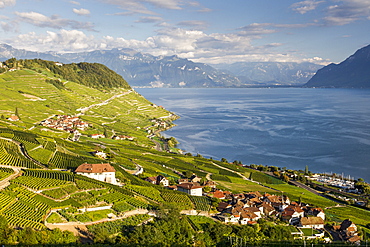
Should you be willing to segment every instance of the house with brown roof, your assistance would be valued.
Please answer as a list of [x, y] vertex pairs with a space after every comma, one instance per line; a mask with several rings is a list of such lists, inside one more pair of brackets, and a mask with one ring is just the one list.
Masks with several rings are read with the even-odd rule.
[[180, 184], [184, 183], [188, 183], [189, 181], [190, 180], [186, 178], [182, 178], [178, 180], [179, 185]]
[[7, 119], [10, 121], [19, 121], [20, 120], [18, 116], [16, 115], [12, 115]]
[[289, 222], [289, 224], [295, 224], [299, 223], [300, 220], [303, 216], [304, 218], [304, 211], [298, 206], [288, 205], [281, 214], [282, 219]]
[[180, 191], [184, 192], [190, 195], [198, 196], [202, 196], [203, 191], [202, 190], [202, 186], [199, 185], [199, 183], [182, 183], [177, 186], [177, 190]]
[[216, 190], [216, 191], [209, 193], [213, 196], [212, 197], [220, 199], [225, 199], [225, 194], [220, 190]]
[[105, 137], [104, 134], [92, 134], [90, 137], [94, 139], [104, 138]]
[[251, 221], [257, 221], [260, 217], [254, 213], [252, 212], [246, 211], [242, 211], [240, 214], [240, 216], [239, 223], [243, 225], [247, 224]]
[[166, 187], [169, 186], [169, 180], [165, 177], [161, 175], [160, 175], [153, 177], [149, 177], [144, 180], [153, 184], [160, 185], [162, 185]]
[[261, 212], [263, 212], [264, 215], [269, 216], [270, 216], [277, 212], [276, 211], [274, 207], [273, 207], [269, 204], [265, 202], [264, 202], [257, 207], [259, 208]]
[[318, 208], [308, 208], [306, 214], [309, 215], [315, 216], [317, 217], [321, 217], [324, 221], [325, 219], [325, 214], [323, 210], [324, 209]]
[[82, 164], [76, 168], [75, 173], [95, 179], [101, 181], [113, 184], [117, 184], [117, 182], [115, 176], [115, 170], [109, 163], [99, 164], [89, 164], [86, 163]]
[[300, 226], [304, 228], [308, 228], [323, 229], [324, 227], [324, 220], [320, 217], [302, 217], [300, 220]]
[[240, 215], [238, 214], [222, 213], [218, 215], [217, 214], [218, 219], [225, 223], [239, 223], [240, 217]]

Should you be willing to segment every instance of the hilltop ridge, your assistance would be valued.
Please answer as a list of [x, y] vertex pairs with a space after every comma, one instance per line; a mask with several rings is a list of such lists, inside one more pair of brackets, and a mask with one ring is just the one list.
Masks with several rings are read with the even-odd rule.
[[335, 88], [370, 88], [370, 44], [358, 50], [352, 55], [342, 62], [338, 64], [332, 63], [317, 71], [317, 72], [303, 87], [312, 87]]

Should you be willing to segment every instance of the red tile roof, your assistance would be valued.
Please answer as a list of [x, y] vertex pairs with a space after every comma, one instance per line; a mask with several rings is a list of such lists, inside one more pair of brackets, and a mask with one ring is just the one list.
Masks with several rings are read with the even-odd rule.
[[177, 186], [177, 187], [181, 187], [181, 188], [189, 190], [194, 189], [202, 188], [202, 186], [201, 186], [197, 183], [183, 183], [178, 185]]
[[113, 172], [117, 171], [108, 163], [100, 164], [89, 164], [85, 163], [81, 165], [75, 170], [75, 172], [88, 173], [98, 173], [109, 172]]

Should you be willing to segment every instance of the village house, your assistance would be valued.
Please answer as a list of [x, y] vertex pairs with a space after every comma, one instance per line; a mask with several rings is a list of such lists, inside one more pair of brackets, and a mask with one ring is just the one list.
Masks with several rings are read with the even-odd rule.
[[95, 179], [101, 181], [113, 184], [117, 184], [117, 182], [115, 176], [115, 169], [109, 163], [99, 164], [89, 164], [86, 163], [82, 164], [76, 168], [75, 173]]
[[135, 138], [131, 136], [123, 135], [117, 135], [119, 136], [115, 136], [111, 139], [118, 140], [128, 140], [133, 141]]
[[184, 192], [190, 195], [197, 196], [202, 196], [203, 191], [202, 190], [202, 185], [201, 187], [199, 183], [192, 183], [188, 182], [190, 183], [184, 183], [177, 185], [177, 190], [180, 191]]
[[180, 179], [178, 181], [179, 184], [187, 183], [190, 181], [188, 179], [184, 178]]
[[225, 199], [225, 195], [221, 190], [217, 190], [213, 192], [208, 193], [212, 196], [212, 197], [220, 199]]
[[301, 218], [304, 217], [304, 211], [301, 207], [292, 205], [288, 205], [281, 214], [282, 220], [289, 222], [289, 224], [295, 225], [298, 224]]
[[107, 158], [107, 154], [105, 152], [101, 151], [96, 151], [95, 150], [94, 155], [100, 158], [105, 159]]
[[104, 138], [105, 136], [102, 134], [92, 134], [90, 137], [94, 139]]
[[14, 115], [12, 115], [7, 119], [10, 121], [19, 121], [20, 120], [18, 116]]
[[161, 175], [159, 175], [155, 177], [149, 177], [144, 180], [153, 184], [160, 185], [162, 185], [166, 187], [169, 186], [169, 180], [165, 177]]
[[300, 218], [300, 222], [299, 226], [305, 228], [323, 229], [324, 227], [324, 221], [321, 217], [317, 217], [313, 216], [314, 217], [304, 217]]
[[198, 177], [198, 176], [194, 174], [190, 177], [189, 181], [190, 179], [190, 182], [197, 183], [199, 183], [200, 182], [202, 178]]
[[355, 244], [356, 242], [356, 244], [360, 243], [361, 239], [359, 235], [358, 237], [357, 227], [350, 219], [346, 219], [339, 225], [333, 226], [333, 231], [337, 233], [340, 239], [343, 241], [349, 242]]
[[322, 218], [324, 221], [325, 219], [325, 215], [324, 211], [320, 208], [308, 208], [308, 211], [307, 209], [306, 214], [310, 216], [314, 216]]

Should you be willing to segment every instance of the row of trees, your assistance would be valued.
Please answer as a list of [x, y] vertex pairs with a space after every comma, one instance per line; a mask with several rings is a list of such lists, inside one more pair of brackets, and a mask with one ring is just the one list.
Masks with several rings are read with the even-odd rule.
[[290, 230], [286, 226], [278, 225], [274, 225], [267, 222], [261, 222], [253, 226], [239, 225], [227, 225], [217, 222], [206, 222], [202, 223], [202, 230], [198, 231], [194, 230], [188, 220], [186, 215], [180, 215], [178, 211], [174, 209], [165, 208], [161, 208], [158, 212], [157, 218], [150, 222], [130, 229], [125, 229], [119, 234], [112, 235], [107, 231], [102, 231], [94, 236], [95, 242], [99, 243], [120, 244], [127, 246], [231, 246], [231, 240], [230, 236], [239, 238], [249, 242], [257, 242], [264, 239], [275, 240], [293, 240]]
[[0, 245], [12, 245], [16, 244], [27, 245], [38, 245], [38, 246], [46, 244], [51, 244], [66, 245], [72, 243], [77, 243], [78, 239], [72, 232], [66, 231], [61, 231], [60, 229], [48, 230], [36, 231], [31, 228], [27, 228], [19, 230], [10, 227], [6, 219], [2, 216], [0, 216]]

